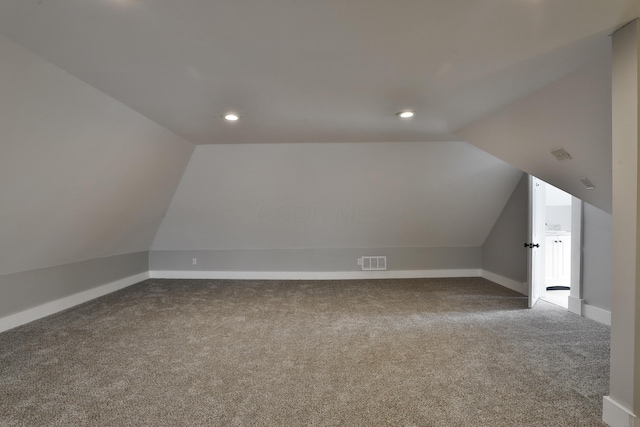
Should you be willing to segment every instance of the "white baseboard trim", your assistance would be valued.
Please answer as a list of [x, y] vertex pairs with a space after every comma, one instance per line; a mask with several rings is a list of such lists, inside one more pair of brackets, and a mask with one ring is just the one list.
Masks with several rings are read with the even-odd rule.
[[481, 276], [486, 279], [505, 287], [520, 293], [524, 295], [528, 295], [528, 289], [526, 284], [517, 281], [485, 270], [481, 270]]
[[149, 271], [150, 278], [175, 279], [227, 279], [250, 280], [342, 280], [365, 279], [406, 278], [436, 278], [459, 277], [480, 277], [480, 269], [452, 269], [450, 270], [397, 270], [375, 271], [349, 271], [327, 272], [292, 272], [226, 271]]
[[94, 299], [143, 281], [149, 278], [149, 273], [145, 272], [109, 283], [81, 292], [46, 303], [24, 311], [0, 318], [0, 333], [44, 317], [48, 316]]
[[582, 315], [587, 318], [594, 320], [607, 325], [611, 327], [611, 312], [597, 307], [591, 306], [587, 304], [583, 304], [583, 310]]
[[640, 422], [634, 414], [626, 408], [614, 400], [609, 396], [604, 396], [603, 401], [603, 421], [611, 427], [640, 427]]
[[577, 298], [575, 297], [569, 296], [568, 299], [568, 311], [578, 315], [583, 316], [584, 299]]

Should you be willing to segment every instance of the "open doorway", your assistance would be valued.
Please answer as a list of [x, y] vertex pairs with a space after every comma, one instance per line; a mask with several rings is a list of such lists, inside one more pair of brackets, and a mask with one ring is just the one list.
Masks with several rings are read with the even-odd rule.
[[530, 177], [530, 241], [524, 245], [531, 249], [529, 261], [529, 306], [533, 307], [539, 298], [567, 309], [571, 290], [572, 236], [572, 210], [573, 196], [535, 177]]
[[545, 187], [545, 202], [544, 273], [544, 287], [541, 297], [545, 300], [568, 309], [568, 298], [570, 294], [571, 278], [571, 244], [572, 222], [572, 196], [565, 192], [549, 184], [544, 183]]

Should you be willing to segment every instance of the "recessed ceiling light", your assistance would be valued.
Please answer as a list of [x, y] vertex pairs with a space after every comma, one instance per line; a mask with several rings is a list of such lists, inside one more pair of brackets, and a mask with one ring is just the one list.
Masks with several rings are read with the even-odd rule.
[[416, 112], [410, 111], [402, 111], [395, 114], [398, 116], [398, 117], [406, 119], [414, 117], [415, 113]]
[[232, 113], [229, 113], [224, 115], [224, 119], [228, 121], [238, 121], [240, 117], [236, 114]]

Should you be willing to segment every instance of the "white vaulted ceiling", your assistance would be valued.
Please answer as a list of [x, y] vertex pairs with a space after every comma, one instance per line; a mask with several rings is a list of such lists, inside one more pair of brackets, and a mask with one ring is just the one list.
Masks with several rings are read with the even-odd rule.
[[[610, 209], [611, 185], [609, 33], [640, 14], [639, 0], [324, 0], [0, 0], [0, 221], [0, 275], [106, 256], [147, 250], [153, 245], [162, 248], [220, 248], [401, 246], [480, 245], [518, 180], [519, 171], [468, 145], [464, 140], [601, 208]], [[368, 221], [327, 234], [317, 223], [284, 227], [275, 220], [264, 232], [282, 232], [276, 237], [248, 233], [260, 194], [269, 194], [266, 210], [300, 204], [281, 188], [269, 187], [275, 181], [285, 188], [309, 181], [309, 192], [294, 193], [309, 208], [319, 196], [329, 211], [380, 204], [384, 226], [375, 229]], [[558, 145], [568, 149], [575, 160], [560, 165], [548, 152]], [[374, 191], [360, 181], [382, 179], [385, 192]], [[228, 110], [241, 114], [240, 121], [231, 125], [221, 118]], [[597, 187], [589, 192], [578, 186], [580, 177], [589, 177]], [[417, 112], [412, 120], [400, 120], [394, 113], [408, 108]], [[198, 192], [207, 190], [215, 199], [200, 200]], [[193, 144], [221, 144], [197, 148], [189, 165]], [[254, 200], [237, 199], [251, 193]]]
[[[638, 0], [367, 0], [329, 0], [323, 1], [265, 0], [218, 1], [197, 0], [5, 0], [0, 3], [0, 33], [188, 140], [198, 144], [248, 142], [422, 141], [455, 139], [451, 133], [540, 88], [607, 51], [609, 32], [640, 14]], [[231, 127], [220, 116], [231, 109], [243, 115], [241, 122]], [[402, 123], [393, 114], [402, 109], [417, 110], [416, 119]]]

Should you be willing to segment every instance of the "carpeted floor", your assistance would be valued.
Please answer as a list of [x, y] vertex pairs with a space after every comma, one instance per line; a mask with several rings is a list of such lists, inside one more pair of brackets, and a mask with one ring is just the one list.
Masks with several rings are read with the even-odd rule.
[[601, 426], [601, 397], [608, 392], [609, 354], [609, 328], [542, 301], [534, 310], [527, 310], [525, 297], [481, 278], [356, 281], [293, 281], [149, 280], [67, 311], [0, 334], [0, 426], [77, 425], [81, 426], [178, 425], [316, 426]]

